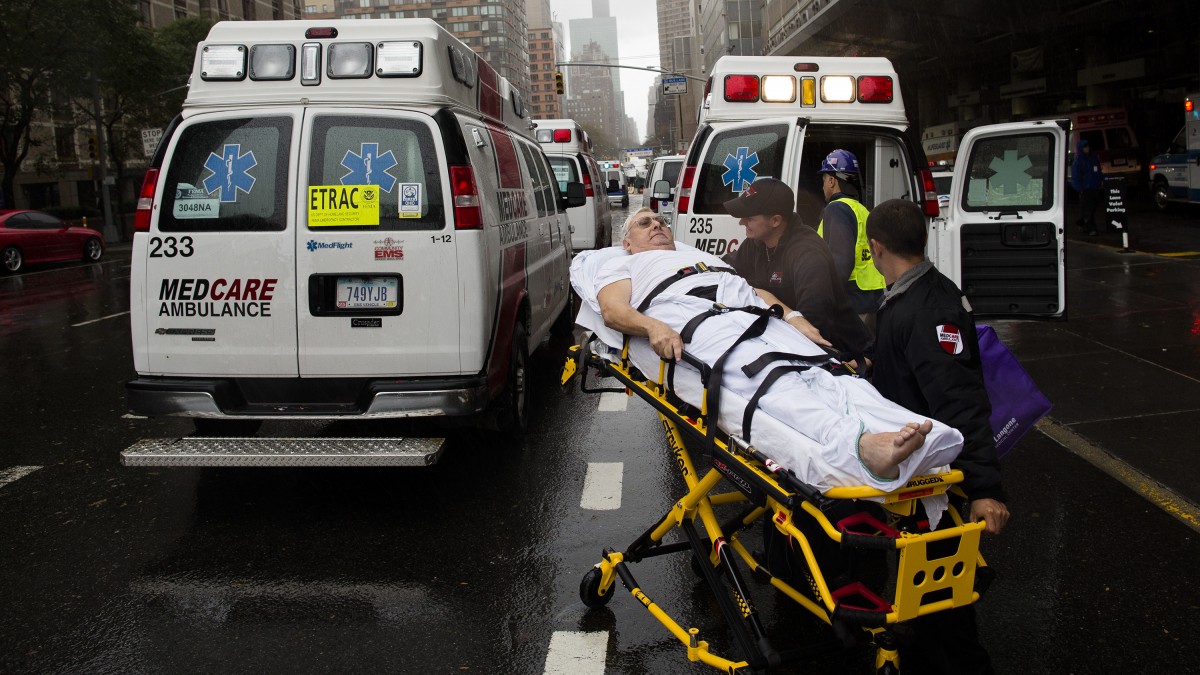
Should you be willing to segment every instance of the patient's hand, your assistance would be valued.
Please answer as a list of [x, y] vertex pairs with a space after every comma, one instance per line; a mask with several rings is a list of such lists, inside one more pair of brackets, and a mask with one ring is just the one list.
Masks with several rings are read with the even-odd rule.
[[788, 323], [819, 346], [832, 347], [832, 343], [822, 337], [819, 330], [810, 322], [802, 316], [797, 316], [788, 321]]
[[653, 349], [661, 358], [669, 360], [677, 360], [682, 357], [683, 347], [681, 336], [664, 322], [651, 319], [651, 323], [647, 327], [648, 339]]

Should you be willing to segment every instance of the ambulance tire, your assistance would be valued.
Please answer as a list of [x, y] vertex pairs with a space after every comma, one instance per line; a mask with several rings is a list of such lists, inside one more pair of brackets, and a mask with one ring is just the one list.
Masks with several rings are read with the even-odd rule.
[[247, 437], [254, 436], [262, 425], [262, 420], [246, 419], [225, 419], [193, 418], [194, 426], [198, 436], [215, 437]]
[[1168, 212], [1171, 206], [1169, 185], [1163, 179], [1159, 179], [1154, 182], [1152, 190], [1152, 195], [1154, 204], [1157, 210], [1162, 213]]
[[528, 428], [528, 373], [529, 363], [526, 327], [519, 320], [513, 330], [511, 355], [508, 376], [504, 391], [499, 399], [498, 422], [500, 431], [511, 438], [521, 438]]

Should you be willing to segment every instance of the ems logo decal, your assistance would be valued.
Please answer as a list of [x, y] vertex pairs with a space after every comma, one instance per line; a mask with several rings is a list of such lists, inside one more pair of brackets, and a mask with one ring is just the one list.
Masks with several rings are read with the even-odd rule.
[[771, 272], [769, 280], [769, 285], [774, 286], [780, 286], [782, 283], [782, 277], [781, 273], [777, 272]]
[[936, 326], [937, 338], [939, 343], [943, 350], [952, 355], [957, 355], [963, 352], [964, 347], [960, 329], [952, 324], [945, 324]]
[[253, 151], [248, 151], [244, 154], [240, 154], [240, 144], [224, 144], [221, 155], [211, 152], [203, 167], [213, 173], [202, 180], [202, 185], [209, 195], [219, 193], [220, 202], [236, 202], [238, 190], [248, 195], [252, 190], [256, 180], [248, 171], [257, 165]]

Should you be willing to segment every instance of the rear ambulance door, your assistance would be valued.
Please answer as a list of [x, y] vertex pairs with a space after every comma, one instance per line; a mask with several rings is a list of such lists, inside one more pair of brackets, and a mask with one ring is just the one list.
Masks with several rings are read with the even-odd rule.
[[935, 265], [961, 287], [978, 315], [1063, 317], [1065, 311], [1064, 184], [1065, 132], [1053, 121], [1027, 122], [981, 126], [967, 132], [962, 140], [952, 182], [951, 197], [946, 222], [938, 221], [933, 236], [939, 237]]
[[745, 232], [736, 219], [726, 213], [723, 203], [737, 196], [756, 179], [770, 177], [786, 180], [795, 173], [792, 147], [798, 144], [798, 118], [790, 117], [731, 124], [713, 123], [714, 130], [707, 138], [693, 182], [688, 213], [678, 214], [672, 227], [676, 239], [718, 256], [734, 251], [744, 238]]
[[[1200, 202], [1200, 112], [1193, 110], [1187, 114], [1184, 132], [1186, 138], [1184, 156], [1187, 168], [1187, 181], [1185, 198], [1192, 202]], [[1197, 101], [1200, 96], [1195, 95], [1188, 97], [1193, 101]]]
[[457, 233], [447, 212], [449, 185], [438, 130], [432, 118], [419, 112], [309, 108], [305, 116], [305, 145], [300, 155], [297, 234], [292, 251], [296, 264], [299, 373], [303, 376], [411, 376], [457, 374], [461, 373], [458, 311], [460, 286], [456, 250]]
[[161, 205], [151, 227], [146, 248], [136, 247], [136, 264], [144, 267], [146, 369], [143, 375], [276, 377], [297, 375], [293, 220], [288, 208], [296, 202], [293, 177], [296, 164], [295, 126], [301, 115], [300, 109], [276, 109], [198, 114], [185, 119], [171, 139], [157, 203]]

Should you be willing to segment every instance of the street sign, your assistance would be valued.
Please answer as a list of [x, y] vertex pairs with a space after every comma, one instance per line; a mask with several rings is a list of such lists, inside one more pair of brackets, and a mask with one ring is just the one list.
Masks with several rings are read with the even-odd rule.
[[678, 95], [687, 93], [687, 77], [675, 77], [673, 78], [662, 78], [663, 92], [666, 95]]
[[162, 129], [152, 128], [150, 129], [142, 129], [141, 132], [144, 153], [146, 157], [152, 157], [159, 143], [162, 136]]

